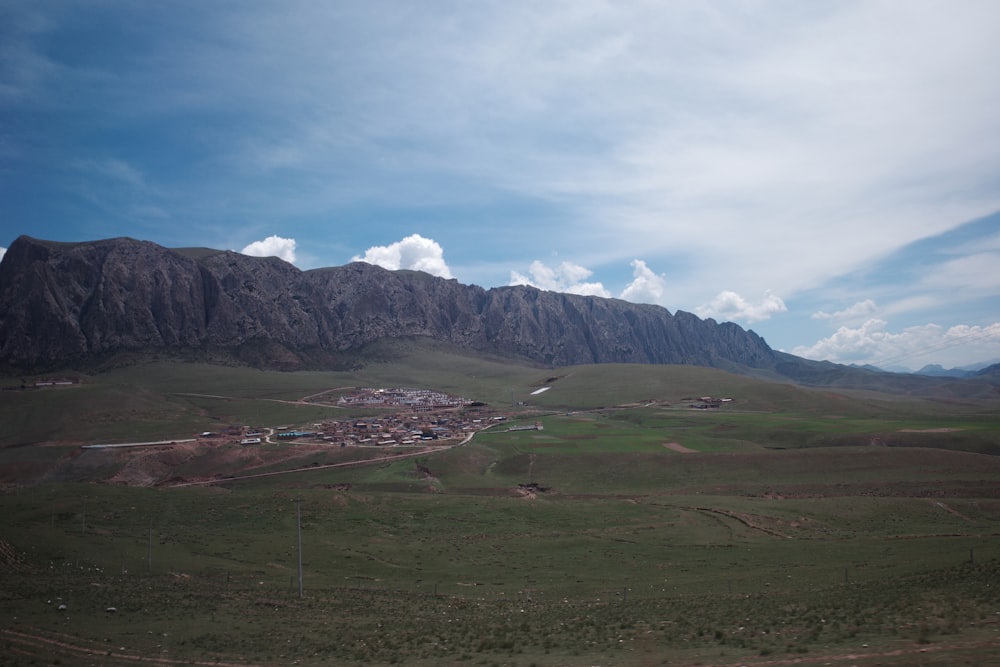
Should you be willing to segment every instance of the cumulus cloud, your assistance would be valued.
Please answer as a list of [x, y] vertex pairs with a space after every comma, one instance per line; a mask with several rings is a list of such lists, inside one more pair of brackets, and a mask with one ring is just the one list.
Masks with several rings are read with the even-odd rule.
[[444, 259], [442, 247], [434, 240], [423, 237], [418, 234], [413, 234], [403, 239], [387, 246], [375, 246], [368, 248], [363, 256], [354, 256], [351, 261], [360, 261], [377, 265], [390, 270], [398, 270], [402, 269], [423, 271], [432, 275], [448, 279], [453, 277]]
[[663, 301], [667, 285], [664, 277], [653, 272], [643, 260], [636, 259], [631, 262], [633, 270], [633, 281], [622, 291], [620, 298], [631, 302], [664, 305]]
[[[528, 276], [512, 270], [509, 285], [527, 285], [550, 291], [608, 298], [613, 295], [601, 282], [586, 282], [594, 274], [590, 269], [571, 262], [563, 262], [553, 268], [540, 261], [536, 260], [529, 265]], [[636, 303], [645, 303], [662, 305], [666, 288], [666, 281], [664, 277], [653, 272], [643, 260], [636, 259], [631, 262], [633, 273], [633, 279], [620, 294], [619, 298]]]
[[295, 239], [281, 237], [273, 235], [261, 240], [255, 241], [244, 247], [241, 251], [242, 254], [259, 257], [269, 257], [274, 256], [284, 260], [290, 263], [294, 263], [296, 259], [295, 253], [296, 247], [296, 243]]
[[594, 272], [582, 266], [568, 262], [563, 262], [556, 267], [549, 267], [540, 261], [536, 260], [531, 263], [528, 277], [512, 270], [509, 285], [526, 285], [545, 290], [589, 296], [610, 297], [611, 295], [600, 282], [585, 282]]
[[819, 311], [811, 315], [812, 319], [822, 320], [843, 321], [852, 321], [869, 316], [877, 310], [877, 306], [875, 302], [869, 299], [855, 303], [855, 304], [843, 310], [832, 313], [828, 313], [824, 311]]
[[768, 319], [775, 314], [787, 311], [787, 307], [781, 298], [770, 291], [766, 291], [760, 301], [756, 303], [750, 302], [736, 292], [727, 290], [720, 293], [710, 302], [696, 308], [696, 313], [703, 318], [710, 317], [725, 320], [743, 320], [749, 323]]
[[868, 363], [882, 367], [900, 364], [914, 368], [922, 366], [921, 357], [934, 353], [936, 362], [945, 365], [962, 365], [960, 359], [977, 358], [984, 361], [1000, 356], [1000, 322], [984, 326], [958, 325], [946, 328], [936, 324], [927, 324], [905, 328], [899, 332], [891, 332], [886, 321], [872, 317], [857, 328], [842, 326], [835, 333], [811, 346], [801, 346], [792, 350], [793, 354], [812, 359], [822, 359], [842, 363]]

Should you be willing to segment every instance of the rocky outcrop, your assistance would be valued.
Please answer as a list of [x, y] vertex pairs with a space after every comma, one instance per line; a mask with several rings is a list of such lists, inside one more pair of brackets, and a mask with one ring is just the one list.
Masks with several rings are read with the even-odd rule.
[[472, 350], [517, 355], [551, 366], [608, 362], [692, 364], [725, 367], [775, 368], [778, 357], [760, 337], [733, 324], [704, 320], [687, 313], [611, 299], [555, 293], [522, 286], [485, 289], [412, 271], [389, 271], [364, 263], [306, 271], [279, 260], [204, 249], [171, 250], [152, 243], [125, 238], [70, 244], [20, 237], [10, 246], [0, 265], [0, 362], [11, 368], [32, 368], [75, 363], [89, 357], [136, 350], [226, 350], [262, 366], [321, 367], [351, 351], [384, 338], [429, 337]]

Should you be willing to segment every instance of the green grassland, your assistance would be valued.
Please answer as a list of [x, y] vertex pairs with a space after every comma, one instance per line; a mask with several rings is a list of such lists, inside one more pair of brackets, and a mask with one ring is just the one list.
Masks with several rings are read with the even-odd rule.
[[[161, 664], [342, 665], [1000, 665], [1000, 413], [997, 402], [978, 400], [938, 402], [890, 395], [837, 393], [755, 380], [705, 368], [604, 366], [544, 369], [417, 345], [383, 350], [374, 363], [339, 373], [270, 373], [243, 368], [156, 362], [85, 376], [74, 387], [4, 391], [0, 546], [0, 655], [2, 664], [132, 665], [153, 657]], [[218, 474], [216, 483], [181, 487], [141, 487], [107, 483], [120, 468], [145, 462], [78, 448], [80, 443], [170, 439], [232, 423], [272, 426], [343, 417], [343, 410], [298, 400], [350, 386], [416, 386], [466, 396], [510, 417], [460, 446], [356, 467], [322, 466], [377, 455], [359, 448], [316, 450], [293, 457], [294, 444], [263, 447], [252, 470], [214, 451], [176, 463], [178, 475]], [[692, 396], [733, 397], [718, 409], [692, 409]], [[271, 477], [243, 477], [262, 470], [291, 472]], [[300, 534], [303, 596], [299, 597]], [[538, 423], [540, 430], [507, 430]]]

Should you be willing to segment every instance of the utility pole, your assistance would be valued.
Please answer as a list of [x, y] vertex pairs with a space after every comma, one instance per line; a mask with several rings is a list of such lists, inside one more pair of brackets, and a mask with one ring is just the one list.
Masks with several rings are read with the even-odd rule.
[[298, 578], [299, 598], [303, 598], [303, 582], [302, 559], [301, 523], [301, 500], [297, 500], [297, 531], [298, 553]]

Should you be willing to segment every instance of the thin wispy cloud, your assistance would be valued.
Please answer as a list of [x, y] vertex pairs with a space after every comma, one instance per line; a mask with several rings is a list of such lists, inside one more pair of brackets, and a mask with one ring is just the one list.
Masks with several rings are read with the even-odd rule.
[[847, 308], [833, 313], [829, 313], [822, 311], [818, 311], [812, 314], [812, 319], [834, 321], [838, 322], [845, 321], [851, 321], [871, 316], [878, 308], [875, 302], [869, 298], [865, 300], [858, 302]]
[[115, 158], [105, 158], [101, 159], [78, 160], [73, 163], [74, 168], [81, 172], [103, 179], [108, 182], [137, 191], [143, 191], [148, 189], [145, 177], [136, 167], [123, 160]]
[[1000, 249], [986, 252], [978, 252], [941, 263], [923, 277], [922, 286], [939, 291], [958, 289], [974, 289], [978, 295], [1000, 294]]

